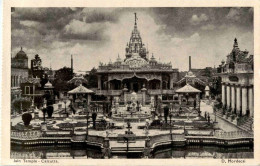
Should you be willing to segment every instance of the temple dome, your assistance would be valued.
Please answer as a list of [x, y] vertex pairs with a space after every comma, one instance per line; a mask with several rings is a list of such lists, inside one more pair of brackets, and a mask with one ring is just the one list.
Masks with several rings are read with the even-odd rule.
[[116, 60], [116, 62], [122, 62], [122, 61], [119, 55], [118, 56]]
[[22, 50], [22, 46], [21, 49], [16, 55], [16, 58], [19, 59], [28, 59], [28, 57], [26, 53]]
[[153, 54], [152, 55], [151, 59], [150, 57], [150, 62], [157, 62]]
[[196, 77], [193, 73], [192, 71], [188, 71], [188, 72], [185, 77]]
[[53, 88], [52, 84], [48, 81], [44, 86], [44, 88]]

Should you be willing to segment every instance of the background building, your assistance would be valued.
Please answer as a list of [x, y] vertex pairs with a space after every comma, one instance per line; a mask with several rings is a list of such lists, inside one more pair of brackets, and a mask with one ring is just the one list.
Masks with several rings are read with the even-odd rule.
[[16, 55], [16, 56], [11, 59], [11, 99], [13, 99], [18, 97], [21, 95], [21, 91], [20, 86], [21, 82], [27, 78], [28, 78], [28, 57], [24, 51], [22, 50], [22, 46], [21, 49]]
[[144, 105], [146, 101], [150, 103], [151, 97], [156, 98], [163, 95], [169, 97], [164, 97], [165, 100], [172, 100], [175, 93], [173, 85], [178, 79], [178, 69], [173, 69], [171, 63], [162, 63], [156, 60], [153, 54], [149, 60], [148, 56], [149, 52], [146, 48], [142, 40], [140, 33], [137, 28], [137, 24], [135, 19], [134, 28], [131, 35], [129, 43], [127, 43], [125, 51], [126, 51], [125, 56], [123, 60], [118, 56], [115, 62], [110, 61], [108, 64], [99, 63], [101, 64], [97, 70], [98, 80], [98, 88], [96, 91], [96, 95], [104, 95], [110, 97], [118, 97], [121, 102], [126, 102], [131, 100], [130, 95], [133, 92], [135, 92], [139, 101], [141, 101]]
[[232, 112], [242, 115], [248, 115], [253, 116], [254, 112], [254, 64], [253, 55], [249, 55], [248, 50], [242, 51], [239, 49], [237, 40], [235, 37], [233, 48], [230, 54], [227, 55], [226, 62], [222, 60], [222, 64], [218, 67], [219, 76], [221, 76], [222, 90], [222, 102], [225, 108], [232, 109]]

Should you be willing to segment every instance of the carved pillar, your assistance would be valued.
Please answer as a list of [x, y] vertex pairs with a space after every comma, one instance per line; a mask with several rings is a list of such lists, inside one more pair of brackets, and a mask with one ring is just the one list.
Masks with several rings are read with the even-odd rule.
[[223, 106], [226, 106], [227, 102], [226, 104], [226, 91], [225, 84], [222, 84], [222, 100]]
[[241, 105], [242, 107], [241, 102], [241, 90], [240, 86], [237, 86], [236, 89], [236, 105], [237, 113], [239, 114], [241, 110]]
[[108, 90], [111, 90], [111, 84], [109, 80], [108, 83]]
[[124, 105], [128, 104], [127, 103], [127, 100], [126, 93], [128, 90], [126, 87], [126, 85], [123, 89], [124, 97]]
[[163, 84], [162, 79], [162, 73], [160, 76], [160, 90], [162, 90], [162, 82]]
[[170, 79], [169, 83], [170, 85], [170, 89], [173, 89], [173, 74], [170, 74]]
[[242, 115], [246, 115], [247, 108], [248, 106], [247, 91], [247, 87], [242, 87]]
[[236, 112], [234, 111], [236, 111], [235, 108], [235, 101], [236, 103], [235, 98], [235, 87], [233, 84], [231, 87], [231, 105], [232, 111]]
[[98, 75], [98, 89], [101, 90], [102, 89], [101, 82], [101, 75]]
[[226, 88], [227, 94], [226, 98], [227, 96], [227, 101], [226, 99], [227, 103], [227, 108], [231, 107], [230, 102], [230, 85], [227, 85]]
[[145, 105], [146, 97], [146, 92], [147, 90], [144, 86], [141, 90], [142, 94], [142, 105], [144, 106]]
[[249, 104], [250, 116], [252, 116], [253, 118], [254, 114], [254, 98], [253, 89], [254, 89], [252, 85], [249, 89]]

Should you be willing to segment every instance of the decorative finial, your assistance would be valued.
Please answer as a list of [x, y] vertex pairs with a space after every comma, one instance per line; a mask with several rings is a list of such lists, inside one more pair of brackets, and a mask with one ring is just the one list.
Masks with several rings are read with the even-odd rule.
[[21, 46], [21, 50], [22, 52], [22, 48]]
[[234, 39], [234, 43], [233, 47], [238, 47], [237, 38]]

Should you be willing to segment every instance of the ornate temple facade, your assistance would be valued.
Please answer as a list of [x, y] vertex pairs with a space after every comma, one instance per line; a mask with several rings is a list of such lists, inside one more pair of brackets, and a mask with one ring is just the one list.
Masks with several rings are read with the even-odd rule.
[[21, 96], [21, 92], [20, 85], [23, 81], [23, 80], [27, 79], [29, 74], [28, 69], [28, 57], [26, 53], [24, 52], [22, 48], [21, 49], [16, 55], [16, 56], [11, 59], [11, 99], [14, 99]]
[[222, 60], [222, 64], [219, 67], [219, 76], [221, 76], [222, 90], [222, 102], [225, 108], [232, 109], [232, 112], [242, 115], [248, 115], [253, 116], [254, 110], [254, 64], [253, 55], [249, 55], [248, 50], [242, 51], [239, 49], [237, 39], [235, 39], [231, 53], [227, 55], [226, 62]]
[[151, 97], [157, 96], [156, 97], [164, 95], [171, 96], [170, 99], [172, 99], [172, 97], [175, 93], [174, 86], [173, 88], [174, 82], [178, 81], [178, 69], [173, 69], [171, 63], [162, 63], [156, 60], [153, 54], [151, 58], [149, 58], [149, 52], [142, 40], [140, 33], [137, 27], [137, 23], [135, 19], [134, 29], [131, 34], [130, 41], [126, 44], [125, 53], [125, 58], [121, 59], [119, 55], [115, 62], [111, 61], [107, 64], [100, 63], [97, 71], [98, 77], [98, 88], [95, 93], [98, 95], [102, 95], [116, 97], [122, 102], [126, 102], [128, 100], [127, 95], [134, 92], [136, 93], [140, 101], [143, 101], [143, 104], [151, 99]]

